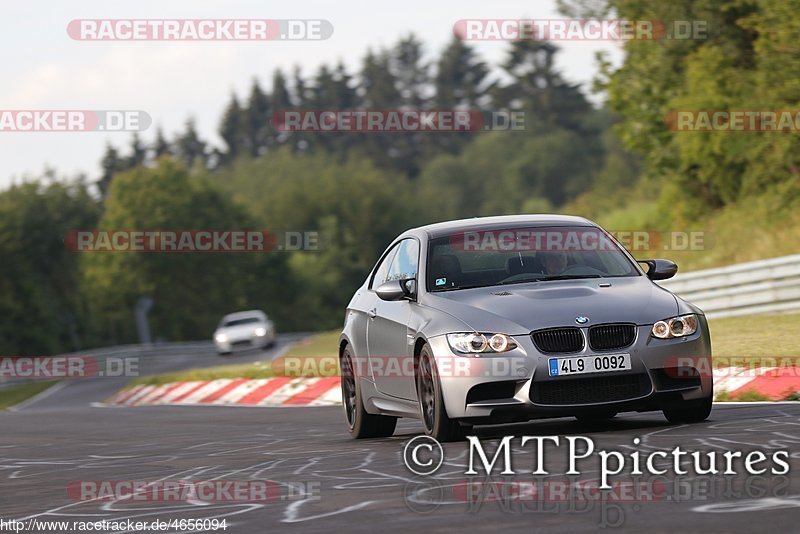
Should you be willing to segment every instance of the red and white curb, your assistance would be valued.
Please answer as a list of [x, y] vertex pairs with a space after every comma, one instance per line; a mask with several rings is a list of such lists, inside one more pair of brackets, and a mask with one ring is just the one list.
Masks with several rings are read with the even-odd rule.
[[293, 378], [283, 377], [264, 379], [220, 379], [209, 381], [178, 382], [159, 385], [139, 385], [122, 390], [106, 401], [106, 404], [129, 406], [154, 405], [222, 405], [267, 406], [317, 406], [338, 405], [342, 403], [339, 377]]
[[784, 400], [790, 395], [800, 392], [800, 367], [763, 367], [755, 368], [733, 367], [724, 368], [714, 369], [714, 391], [715, 397], [724, 391], [732, 398], [747, 392], [754, 392], [772, 400]]
[[[152, 405], [227, 405], [272, 406], [317, 406], [338, 405], [342, 403], [339, 377], [296, 378], [279, 377], [264, 379], [220, 379], [209, 381], [178, 382], [159, 385], [140, 385], [124, 389], [106, 401], [106, 404], [129, 406]], [[773, 400], [783, 400], [793, 393], [800, 392], [800, 368], [789, 367], [742, 368], [738, 367], [714, 368], [714, 396], [725, 392], [733, 399], [743, 393], [754, 392]]]

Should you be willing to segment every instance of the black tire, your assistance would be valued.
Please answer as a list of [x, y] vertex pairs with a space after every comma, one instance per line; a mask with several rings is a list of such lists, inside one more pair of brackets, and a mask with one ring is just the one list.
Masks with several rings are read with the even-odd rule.
[[675, 409], [667, 409], [663, 410], [664, 415], [669, 422], [673, 424], [685, 424], [698, 423], [706, 420], [711, 414], [713, 397], [709, 396], [699, 401], [686, 401], [686, 407]]
[[450, 419], [446, 412], [441, 389], [441, 382], [435, 369], [435, 362], [429, 345], [426, 343], [422, 348], [417, 359], [416, 372], [416, 384], [420, 410], [420, 415], [426, 434], [441, 442], [457, 441], [465, 439], [465, 434], [469, 432], [471, 427], [462, 425], [456, 420]]
[[397, 417], [368, 414], [364, 408], [359, 381], [356, 379], [349, 346], [344, 349], [340, 360], [342, 397], [345, 416], [351, 436], [357, 439], [367, 438], [388, 437], [393, 434], [397, 423]]
[[575, 416], [578, 421], [587, 423], [610, 420], [617, 416], [617, 412], [600, 412], [602, 413], [588, 414], [583, 414]]
[[219, 352], [218, 355], [222, 357], [231, 355], [231, 352]]

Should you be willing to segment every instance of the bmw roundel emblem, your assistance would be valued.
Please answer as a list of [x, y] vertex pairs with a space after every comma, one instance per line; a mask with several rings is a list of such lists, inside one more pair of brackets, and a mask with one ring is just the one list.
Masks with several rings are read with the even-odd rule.
[[578, 324], [585, 324], [589, 322], [589, 318], [584, 316], [579, 316], [575, 318], [575, 322]]

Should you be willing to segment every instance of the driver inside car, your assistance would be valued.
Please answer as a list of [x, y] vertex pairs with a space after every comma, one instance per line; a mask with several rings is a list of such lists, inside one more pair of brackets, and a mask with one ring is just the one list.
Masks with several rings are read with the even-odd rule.
[[567, 266], [568, 260], [566, 251], [548, 251], [546, 252], [541, 252], [542, 258], [542, 263], [544, 267], [545, 274], [551, 276], [561, 274]]

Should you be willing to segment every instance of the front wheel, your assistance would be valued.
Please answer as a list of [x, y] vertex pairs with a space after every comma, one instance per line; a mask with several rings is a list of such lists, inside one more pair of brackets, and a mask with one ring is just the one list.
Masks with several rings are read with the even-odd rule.
[[674, 424], [687, 423], [698, 423], [706, 420], [709, 416], [712, 409], [712, 404], [713, 398], [711, 395], [699, 401], [689, 401], [685, 403], [686, 407], [675, 409], [667, 409], [663, 410], [664, 415], [669, 422]]
[[341, 366], [341, 386], [344, 409], [349, 430], [353, 438], [359, 439], [363, 438], [388, 437], [393, 434], [397, 423], [397, 418], [367, 413], [364, 407], [360, 386], [355, 373], [350, 348], [346, 347], [343, 352], [340, 362]]
[[464, 427], [457, 421], [449, 418], [444, 404], [441, 383], [435, 370], [435, 363], [429, 345], [426, 343], [421, 350], [418, 360], [416, 376], [416, 383], [421, 417], [426, 434], [441, 442], [463, 440], [470, 427]]

